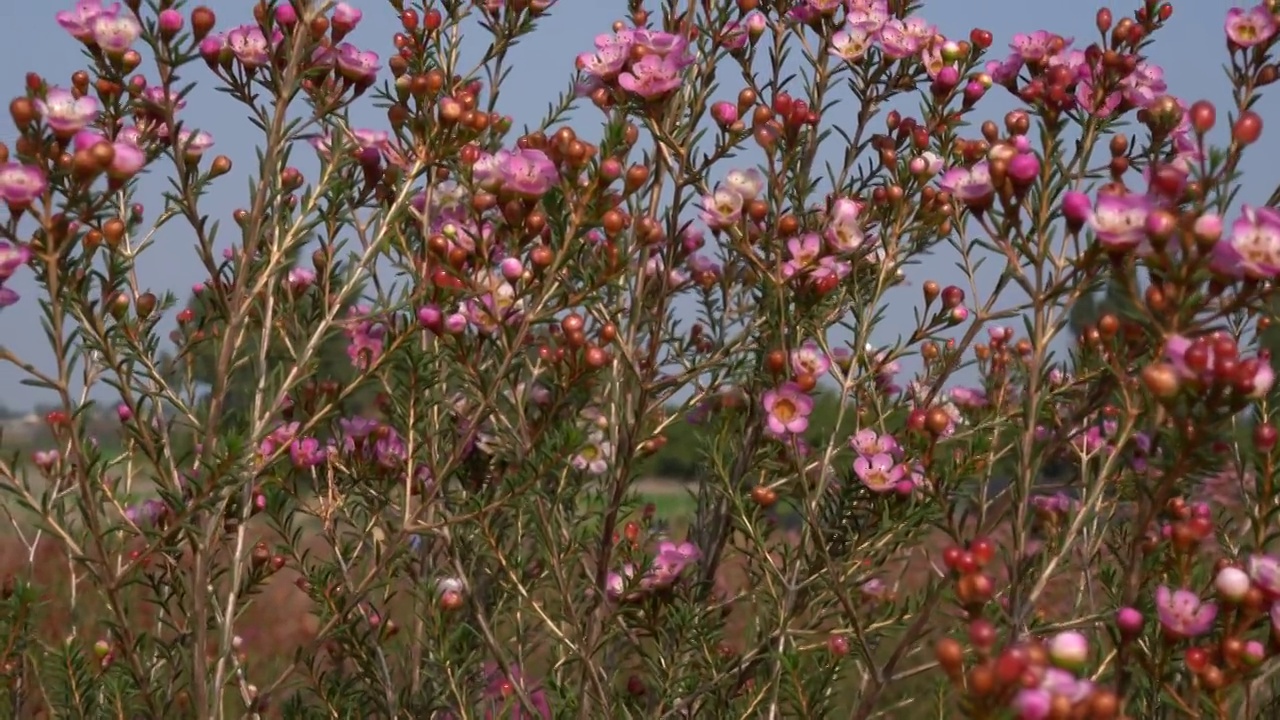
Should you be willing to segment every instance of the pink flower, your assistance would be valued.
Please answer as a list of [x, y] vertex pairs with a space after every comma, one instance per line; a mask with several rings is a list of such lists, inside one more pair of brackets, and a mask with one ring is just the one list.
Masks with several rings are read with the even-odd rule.
[[831, 36], [831, 47], [829, 51], [831, 55], [849, 62], [859, 61], [873, 45], [873, 37], [872, 32], [848, 24], [845, 29], [839, 30]]
[[502, 325], [517, 321], [521, 316], [523, 306], [514, 286], [506, 280], [498, 269], [491, 268], [487, 271], [482, 271], [476, 279], [478, 295], [463, 302], [462, 309], [463, 317], [481, 332], [488, 334], [496, 333]]
[[989, 207], [994, 198], [995, 189], [991, 179], [988, 165], [985, 161], [976, 164], [972, 167], [955, 167], [944, 173], [938, 181], [940, 186], [971, 209], [977, 211], [984, 210]]
[[737, 20], [733, 20], [725, 24], [721, 30], [718, 38], [718, 42], [721, 47], [732, 52], [744, 50], [747, 46], [749, 39], [749, 35], [748, 30], [744, 23]]
[[858, 479], [870, 490], [878, 493], [889, 492], [895, 490], [900, 480], [904, 478], [905, 471], [892, 456], [886, 453], [879, 453], [872, 456], [861, 455], [853, 462], [853, 470]]
[[93, 98], [88, 96], [78, 97], [69, 90], [55, 87], [47, 90], [44, 98], [35, 100], [34, 104], [36, 109], [53, 132], [61, 138], [70, 138], [91, 123], [98, 114], [98, 102]]
[[0, 197], [9, 207], [15, 213], [25, 209], [47, 190], [47, 180], [43, 171], [34, 166], [29, 166], [14, 162], [0, 164]]
[[1172, 591], [1166, 586], [1162, 585], [1156, 589], [1155, 602], [1158, 619], [1165, 633], [1174, 638], [1182, 639], [1196, 637], [1209, 631], [1217, 614], [1217, 605], [1213, 603], [1203, 603], [1194, 592], [1184, 589]]
[[178, 146], [189, 159], [201, 157], [214, 143], [212, 135], [206, 131], [198, 130], [192, 131], [184, 130], [179, 133], [177, 142]]
[[575, 63], [578, 69], [592, 79], [604, 82], [613, 82], [624, 67], [629, 57], [629, 48], [619, 45], [613, 45], [600, 49], [595, 52], [585, 52], [578, 55]]
[[602, 475], [607, 471], [613, 452], [611, 444], [599, 430], [590, 433], [584, 446], [571, 459], [571, 464], [574, 468], [592, 475]]
[[237, 61], [247, 70], [253, 70], [267, 65], [270, 60], [270, 46], [267, 38], [257, 25], [241, 25], [231, 30], [227, 35], [226, 39], [227, 45]]
[[93, 24], [100, 17], [115, 17], [120, 11], [120, 3], [113, 3], [105, 8], [100, 0], [78, 0], [73, 10], [56, 12], [55, 18], [58, 24], [75, 38], [83, 42], [93, 41]]
[[93, 41], [109, 56], [119, 57], [129, 50], [141, 34], [142, 28], [140, 24], [131, 14], [115, 14], [111, 15], [104, 13], [94, 18], [91, 25]]
[[1062, 41], [1063, 46], [1069, 45], [1070, 41], [1047, 31], [1041, 30], [1028, 34], [1020, 33], [1015, 35], [1010, 46], [1023, 62], [1031, 64], [1045, 62], [1054, 53], [1053, 48], [1055, 41]]
[[135, 144], [123, 141], [112, 143], [114, 154], [112, 162], [107, 171], [108, 177], [117, 180], [128, 180], [137, 174], [145, 165], [147, 160], [145, 152]]
[[354, 367], [361, 370], [367, 369], [381, 357], [383, 351], [386, 328], [383, 324], [372, 320], [366, 317], [368, 310], [363, 307], [353, 307], [348, 311], [352, 319], [346, 332], [350, 342], [347, 353]]
[[639, 29], [624, 32], [629, 39], [631, 46], [656, 55], [671, 59], [676, 69], [682, 69], [692, 64], [693, 58], [688, 52], [689, 43], [687, 39], [680, 35], [663, 31]]
[[808, 428], [808, 417], [812, 412], [814, 404], [813, 399], [802, 391], [796, 383], [788, 381], [776, 389], [766, 392], [763, 398], [763, 408], [767, 413], [766, 428], [770, 434], [780, 437], [802, 433]]
[[1130, 104], [1136, 107], [1147, 107], [1155, 100], [1165, 94], [1168, 89], [1163, 70], [1160, 66], [1146, 62], [1139, 62], [1133, 71], [1122, 80], [1121, 85], [1123, 96]]
[[334, 8], [332, 19], [333, 26], [340, 28], [344, 32], [349, 32], [355, 28], [361, 20], [363, 16], [363, 12], [345, 2], [338, 2]]
[[1016, 85], [1019, 74], [1025, 63], [1021, 55], [1014, 53], [1002, 61], [988, 61], [984, 68], [986, 72], [992, 78], [992, 83], [1012, 88]]
[[878, 34], [885, 24], [893, 17], [889, 9], [887, 0], [848, 0], [847, 4], [845, 20], [846, 27], [867, 32], [873, 35]]
[[291, 291], [295, 293], [301, 293], [310, 287], [316, 281], [316, 274], [313, 270], [302, 267], [295, 267], [290, 270], [286, 277], [285, 285]]
[[809, 374], [816, 377], [824, 374], [830, 369], [831, 363], [830, 359], [815, 341], [809, 340], [800, 347], [793, 350], [790, 355], [790, 363], [793, 371], [797, 374]]
[[351, 130], [350, 136], [357, 150], [356, 154], [357, 160], [363, 165], [376, 166], [380, 163], [382, 156], [391, 152], [391, 146], [389, 132], [362, 128]]
[[495, 156], [497, 173], [501, 181], [501, 186], [504, 191], [526, 198], [538, 198], [545, 194], [561, 179], [555, 165], [543, 151], [535, 149], [517, 149], [513, 151], [502, 150]]
[[338, 46], [335, 60], [338, 71], [348, 81], [365, 85], [372, 83], [381, 67], [379, 54], [371, 51], [362, 51], [348, 43], [343, 43]]
[[326, 451], [318, 440], [314, 438], [302, 438], [293, 440], [290, 446], [289, 453], [291, 462], [296, 469], [307, 469], [315, 467], [323, 463], [327, 456]]
[[1274, 16], [1265, 3], [1261, 3], [1247, 10], [1236, 7], [1228, 10], [1224, 27], [1226, 35], [1231, 42], [1243, 48], [1253, 47], [1267, 42], [1276, 34], [1277, 26]]
[[829, 214], [827, 228], [824, 236], [833, 252], [840, 254], [852, 253], [861, 248], [867, 239], [859, 216], [863, 206], [856, 201], [846, 198], [840, 198], [835, 201]]
[[788, 239], [787, 246], [789, 258], [783, 267], [783, 277], [789, 279], [810, 269], [816, 265], [822, 249], [822, 242], [820, 236], [815, 233], [807, 233], [800, 237]]
[[711, 230], [724, 230], [735, 226], [741, 221], [744, 204], [744, 199], [741, 194], [729, 187], [718, 187], [712, 194], [703, 197], [701, 218]]
[[631, 64], [629, 70], [619, 74], [617, 81], [620, 87], [646, 100], [657, 100], [681, 85], [681, 68], [673, 58], [656, 55], [647, 55], [636, 62]]
[[1125, 251], [1137, 249], [1146, 242], [1145, 222], [1153, 207], [1152, 202], [1147, 195], [1131, 194], [1100, 193], [1089, 221], [1095, 232], [1098, 242], [1108, 249]]
[[1270, 600], [1280, 599], [1280, 560], [1266, 554], [1256, 554], [1249, 557], [1247, 564], [1247, 570], [1249, 578]]
[[859, 431], [849, 439], [849, 444], [858, 454], [869, 457], [881, 454], [899, 454], [900, 447], [895, 438], [889, 434], [882, 435], [871, 429], [865, 429]]
[[736, 192], [743, 200], [748, 202], [756, 199], [763, 192], [766, 182], [762, 173], [754, 168], [743, 170], [732, 170], [727, 173], [724, 182], [724, 186]]
[[702, 554], [699, 548], [691, 542], [685, 542], [678, 544], [668, 541], [659, 542], [650, 570], [642, 580], [642, 586], [660, 588], [670, 586], [685, 569], [700, 559]]
[[905, 59], [921, 52], [930, 38], [935, 34], [936, 28], [928, 25], [920, 18], [913, 17], [905, 20], [894, 18], [889, 20], [880, 28], [879, 37], [883, 54], [887, 57], [895, 59]]
[[1232, 226], [1228, 242], [1215, 244], [1213, 263], [1216, 269], [1234, 277], [1240, 275], [1257, 280], [1273, 279], [1280, 275], [1280, 211], [1270, 207], [1255, 207], [1244, 204], [1241, 216]]
[[142, 101], [163, 112], [171, 108], [174, 111], [181, 110], [186, 106], [186, 102], [178, 93], [171, 90], [166, 90], [162, 85], [148, 87], [142, 94]]
[[29, 262], [31, 258], [31, 252], [26, 246], [13, 244], [6, 241], [0, 240], [0, 282], [8, 280], [16, 270]]

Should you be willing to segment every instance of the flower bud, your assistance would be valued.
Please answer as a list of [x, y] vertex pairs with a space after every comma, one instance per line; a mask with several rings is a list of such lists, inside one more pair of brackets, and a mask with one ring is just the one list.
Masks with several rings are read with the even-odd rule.
[[1235, 603], [1241, 602], [1249, 591], [1251, 584], [1248, 574], [1240, 568], [1232, 566], [1228, 566], [1221, 569], [1214, 578], [1214, 587], [1218, 594], [1223, 600]]
[[1180, 389], [1180, 380], [1176, 370], [1173, 365], [1163, 362], [1150, 364], [1143, 369], [1141, 375], [1143, 383], [1152, 394], [1159, 398], [1166, 399], [1174, 397]]
[[1069, 191], [1064, 194], [1062, 202], [1062, 212], [1069, 229], [1073, 232], [1078, 232], [1089, 219], [1092, 214], [1092, 205], [1088, 196], [1078, 191]]
[[1116, 616], [1116, 625], [1122, 639], [1128, 641], [1132, 640], [1139, 636], [1142, 632], [1144, 627], [1145, 621], [1140, 611], [1131, 607], [1125, 607], [1118, 610]]
[[1058, 667], [1070, 670], [1077, 670], [1083, 667], [1089, 658], [1089, 647], [1087, 639], [1081, 633], [1074, 631], [1064, 631], [1054, 636], [1049, 643], [1048, 652], [1050, 660]]

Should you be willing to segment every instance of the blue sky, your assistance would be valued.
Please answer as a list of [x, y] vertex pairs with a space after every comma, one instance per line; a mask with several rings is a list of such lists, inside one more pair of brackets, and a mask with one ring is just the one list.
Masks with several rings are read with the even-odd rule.
[[[536, 122], [572, 76], [574, 55], [589, 48], [594, 35], [609, 32], [611, 23], [626, 16], [626, 0], [561, 0], [538, 33], [522, 41], [513, 53], [514, 71], [504, 88], [499, 110], [514, 117], [517, 125]], [[1177, 4], [1173, 18], [1151, 53], [1151, 60], [1164, 68], [1171, 92], [1189, 101], [1205, 98], [1218, 103], [1223, 126], [1230, 96], [1222, 67], [1227, 58], [1222, 31], [1224, 13], [1235, 4], [1226, 0], [1186, 0]], [[1094, 39], [1094, 3], [1075, 3], [1059, 0], [936, 0], [927, 2], [922, 14], [949, 37], [964, 38], [975, 24], [986, 28], [996, 36], [993, 51], [1000, 57], [1014, 33], [1048, 29], [1077, 38], [1081, 47]], [[10, 98], [20, 92], [26, 71], [39, 71], [54, 84], [68, 86], [71, 73], [85, 65], [78, 44], [55, 24], [54, 12], [73, 6], [73, 0], [46, 2], [5, 2], [0, 9], [0, 87], [8, 88]], [[244, 112], [212, 91], [212, 76], [201, 67], [188, 69], [188, 78], [201, 82], [183, 114], [190, 126], [212, 131], [217, 141], [213, 152], [229, 155], [238, 167], [231, 178], [221, 181], [204, 205], [206, 212], [225, 218], [248, 199], [245, 175], [252, 162], [256, 131], [246, 122]], [[150, 280], [152, 291], [172, 290], [184, 297], [204, 277], [190, 238], [173, 229], [138, 260], [139, 275]], [[28, 271], [18, 271], [10, 285], [24, 296], [20, 303], [0, 312], [0, 344], [40, 367], [51, 361], [35, 304], [36, 289]], [[1280, 178], [1275, 162], [1280, 121], [1274, 97], [1267, 97], [1257, 109], [1272, 125], [1244, 164], [1247, 180], [1244, 202], [1263, 202]], [[358, 2], [366, 17], [350, 40], [387, 58], [398, 20], [386, 1]], [[41, 391], [20, 385], [21, 371], [0, 365], [0, 404], [17, 409], [51, 399]], [[962, 280], [946, 250], [912, 272], [916, 287], [926, 275], [945, 283]], [[219, 14], [219, 30], [250, 20], [251, 0], [209, 0], [205, 3]], [[1013, 105], [999, 89], [983, 101], [981, 115], [998, 121]], [[910, 303], [895, 303], [885, 327], [900, 329], [909, 323], [918, 290], [910, 290]], [[144, 181], [142, 200], [152, 218], [159, 204], [160, 177]], [[353, 117], [354, 123], [377, 127], [384, 122], [382, 114], [367, 105]], [[0, 120], [0, 141], [12, 142], [14, 133], [6, 112]], [[585, 126], [598, 124], [596, 110], [588, 106], [577, 115]], [[722, 99], [735, 98], [740, 85], [725, 78]], [[486, 40], [481, 34], [470, 49], [480, 53]], [[1136, 8], [1140, 0], [1126, 0], [1117, 5]], [[839, 123], [838, 110], [823, 120]]]

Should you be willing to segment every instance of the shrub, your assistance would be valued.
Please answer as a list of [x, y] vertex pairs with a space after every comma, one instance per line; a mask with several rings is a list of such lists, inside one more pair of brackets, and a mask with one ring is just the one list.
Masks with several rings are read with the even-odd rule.
[[[1147, 0], [1129, 17], [1098, 10], [1096, 38], [1074, 41], [1045, 30], [1015, 36], [1002, 57], [990, 32], [943, 38], [916, 2], [845, 0], [629, 3], [630, 18], [582, 45], [572, 87], [536, 126], [517, 132], [499, 93], [528, 33], [553, 31], [555, 0], [391, 0], [401, 26], [385, 61], [348, 3], [274, 0], [229, 17], [171, 0], [81, 1], [55, 18], [84, 49], [85, 67], [66, 80], [33, 73], [9, 108], [17, 139], [0, 149], [0, 279], [33, 276], [34, 297], [0, 287], [0, 302], [40, 316], [53, 360], [42, 365], [0, 352], [48, 395], [45, 446], [10, 449], [0, 473], [9, 525], [0, 614], [0, 691], [14, 716], [141, 717], [897, 717], [1040, 718], [1273, 717], [1280, 616], [1274, 370], [1266, 344], [1280, 264], [1280, 211], [1246, 190], [1238, 168], [1264, 127], [1254, 105], [1277, 74], [1275, 2], [1225, 12], [1230, 110], [1174, 97], [1146, 52], [1174, 15], [1171, 3]], [[196, 86], [217, 87], [225, 113], [245, 113], [261, 135], [252, 168], [236, 167], [184, 105]], [[185, 304], [136, 262], [179, 225], [209, 277]], [[222, 218], [204, 208], [211, 186], [248, 179], [242, 208]], [[959, 263], [966, 288], [927, 278], [943, 257]], [[655, 470], [689, 479], [686, 499], [646, 480]], [[386, 111], [381, 127], [353, 125], [351, 109], [372, 104]], [[994, 120], [988, 96], [999, 93], [1018, 107]], [[461, 45], [484, 50], [477, 68], [462, 65]], [[168, 189], [150, 193], [142, 175], [165, 176]]]

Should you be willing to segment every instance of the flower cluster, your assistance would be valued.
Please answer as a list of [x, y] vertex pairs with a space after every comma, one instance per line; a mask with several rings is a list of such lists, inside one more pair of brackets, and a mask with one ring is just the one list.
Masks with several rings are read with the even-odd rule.
[[677, 34], [636, 28], [599, 36], [595, 40], [595, 51], [579, 54], [576, 65], [584, 77], [576, 91], [583, 96], [594, 96], [599, 93], [608, 94], [621, 91], [645, 101], [656, 102], [665, 98], [681, 85], [683, 71], [697, 61], [687, 38]]

